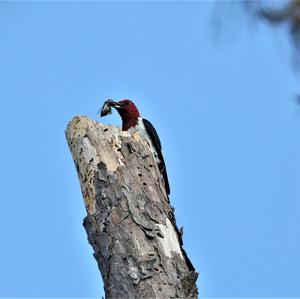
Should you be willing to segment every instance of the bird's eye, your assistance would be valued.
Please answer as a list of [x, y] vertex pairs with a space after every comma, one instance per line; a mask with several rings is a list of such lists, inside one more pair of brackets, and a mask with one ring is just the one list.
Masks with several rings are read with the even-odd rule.
[[129, 102], [126, 101], [125, 104], [127, 107], [129, 104]]

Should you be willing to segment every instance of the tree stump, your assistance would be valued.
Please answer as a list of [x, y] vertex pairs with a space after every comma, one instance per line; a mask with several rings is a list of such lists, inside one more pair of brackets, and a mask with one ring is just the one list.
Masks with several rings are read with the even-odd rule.
[[103, 279], [106, 298], [197, 298], [198, 294], [196, 284], [198, 275], [183, 249], [181, 236], [176, 225], [173, 209], [166, 194], [160, 173], [149, 148], [148, 144], [137, 135], [131, 135], [114, 126], [106, 125], [94, 121], [84, 116], [75, 116], [67, 127], [66, 136], [76, 167], [87, 212], [86, 216], [83, 222], [89, 242], [93, 248], [95, 257]]

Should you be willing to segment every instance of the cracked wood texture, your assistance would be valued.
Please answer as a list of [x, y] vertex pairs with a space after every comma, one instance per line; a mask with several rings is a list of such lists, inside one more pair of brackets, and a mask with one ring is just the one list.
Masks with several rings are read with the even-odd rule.
[[146, 141], [140, 139], [138, 135], [131, 135], [116, 127], [102, 124], [94, 121], [84, 116], [75, 116], [67, 127], [66, 136], [76, 167], [87, 212], [83, 223], [90, 243], [93, 248], [95, 257], [103, 279], [106, 298], [198, 298], [196, 282], [198, 275], [183, 248], [181, 236], [175, 222], [174, 211], [165, 192], [160, 173]]

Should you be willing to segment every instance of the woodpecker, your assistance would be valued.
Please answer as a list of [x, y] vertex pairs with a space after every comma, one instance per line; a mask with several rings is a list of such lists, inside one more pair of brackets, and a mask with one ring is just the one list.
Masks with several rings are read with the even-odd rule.
[[[136, 106], [131, 100], [127, 99], [122, 100], [118, 102], [109, 99], [105, 101], [101, 110], [101, 117], [112, 113], [112, 107], [116, 109], [122, 119], [122, 130], [127, 131], [133, 134], [138, 133], [141, 137], [147, 141], [150, 147], [156, 162], [164, 180], [165, 188], [167, 195], [170, 195], [170, 190], [166, 168], [164, 160], [162, 153], [162, 149], [160, 140], [158, 135], [153, 125], [147, 120], [141, 117], [139, 111]], [[171, 208], [168, 214], [169, 219], [173, 225], [178, 237], [180, 247], [185, 258], [188, 266], [189, 270], [194, 272], [195, 269], [187, 255], [183, 247], [183, 243], [182, 239], [183, 229], [179, 231], [177, 227], [174, 212], [174, 208]], [[196, 278], [197, 279], [198, 274], [195, 272]]]
[[141, 117], [139, 111], [136, 106], [131, 100], [127, 99], [122, 100], [118, 102], [108, 99], [104, 104], [101, 111], [101, 117], [111, 113], [111, 107], [115, 108], [119, 114], [122, 119], [122, 130], [127, 131], [133, 134], [138, 133], [142, 139], [145, 139], [148, 143], [152, 152], [159, 169], [162, 175], [164, 180], [165, 188], [167, 195], [171, 194], [168, 179], [167, 172], [164, 160], [162, 153], [162, 149], [160, 140], [158, 135], [154, 127], [151, 122]]

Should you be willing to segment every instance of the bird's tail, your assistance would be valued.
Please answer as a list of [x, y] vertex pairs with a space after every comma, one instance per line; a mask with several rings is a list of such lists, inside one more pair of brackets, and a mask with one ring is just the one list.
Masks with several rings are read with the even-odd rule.
[[170, 193], [170, 188], [167, 172], [164, 160], [162, 154], [159, 158], [161, 162], [160, 165], [160, 170], [162, 174], [164, 180], [165, 188], [167, 195], [171, 194]]

